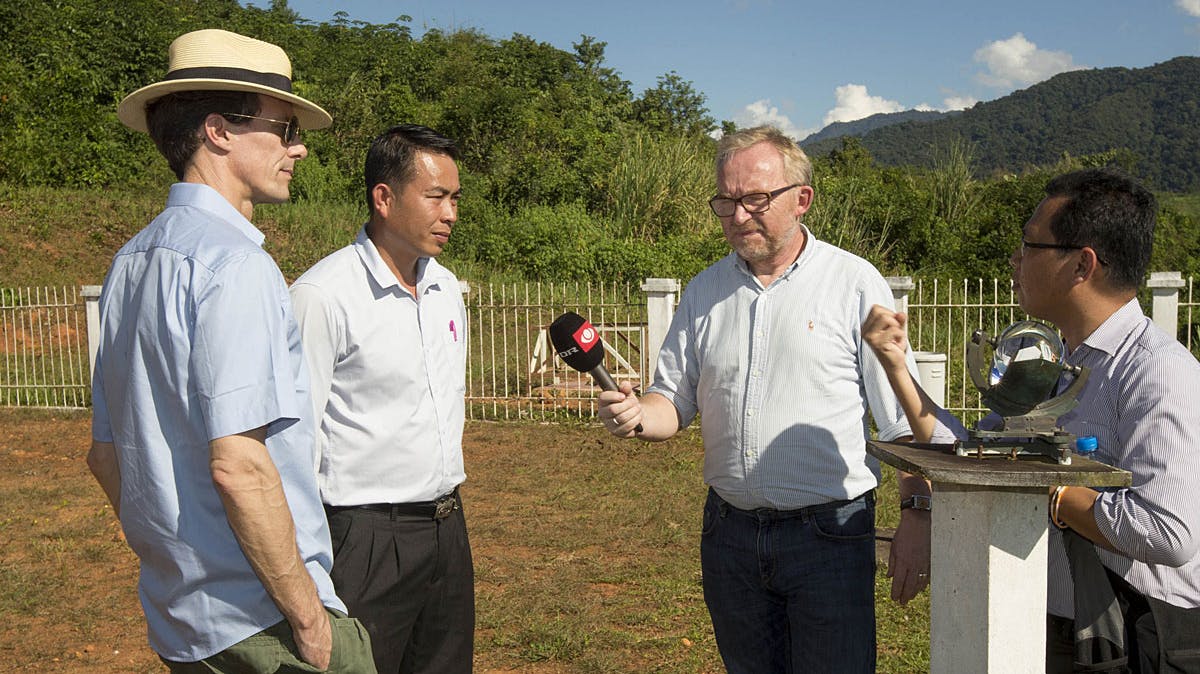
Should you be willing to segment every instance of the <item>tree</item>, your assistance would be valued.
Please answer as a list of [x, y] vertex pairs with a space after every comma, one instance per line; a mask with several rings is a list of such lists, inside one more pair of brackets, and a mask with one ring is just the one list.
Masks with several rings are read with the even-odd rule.
[[637, 120], [650, 130], [664, 133], [696, 136], [706, 134], [716, 128], [716, 122], [709, 114], [706, 104], [706, 96], [695, 90], [691, 82], [681, 78], [674, 70], [658, 77], [656, 87], [647, 89], [639, 100], [634, 102], [634, 113]]

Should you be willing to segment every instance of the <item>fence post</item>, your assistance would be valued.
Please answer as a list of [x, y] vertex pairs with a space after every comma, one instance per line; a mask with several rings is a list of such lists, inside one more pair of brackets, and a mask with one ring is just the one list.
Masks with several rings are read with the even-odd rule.
[[99, 302], [102, 286], [98, 285], [84, 285], [80, 291], [85, 301], [85, 312], [87, 331], [89, 365], [87, 373], [89, 382], [94, 372], [96, 356], [100, 339], [100, 321]]
[[911, 276], [900, 276], [896, 277], [885, 277], [892, 291], [894, 299], [895, 309], [898, 312], [907, 313], [908, 307], [908, 298], [910, 291], [914, 290], [916, 286]]
[[672, 319], [676, 304], [676, 297], [681, 288], [679, 279], [647, 278], [640, 287], [646, 294], [647, 318], [647, 327], [646, 342], [644, 346], [645, 361], [642, 368], [643, 381], [647, 382], [653, 380], [653, 368], [657, 362], [659, 352]]
[[[934, 403], [940, 406], [945, 406], [946, 388], [947, 354], [913, 350], [917, 368], [917, 372], [921, 385]], [[915, 282], [908, 275], [898, 277], [885, 277], [893, 293], [896, 312], [908, 313], [908, 301], [910, 292], [916, 288]]]
[[1147, 286], [1152, 290], [1152, 321], [1171, 336], [1178, 339], [1178, 290], [1186, 285], [1180, 272], [1174, 270], [1165, 272], [1151, 272]]

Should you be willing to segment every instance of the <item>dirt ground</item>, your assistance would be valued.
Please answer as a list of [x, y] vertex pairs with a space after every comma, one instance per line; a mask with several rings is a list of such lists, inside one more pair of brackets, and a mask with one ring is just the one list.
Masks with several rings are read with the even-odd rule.
[[[463, 438], [468, 482], [462, 487], [476, 566], [476, 673], [570, 674], [597, 672], [648, 672], [694, 674], [722, 671], [700, 587], [698, 533], [704, 491], [698, 433], [651, 445], [618, 440], [586, 425], [469, 422]], [[134, 673], [166, 671], [147, 644], [143, 614], [137, 598], [137, 560], [125, 544], [116, 519], [84, 463], [91, 430], [88, 412], [0, 409], [0, 665], [0, 672]], [[880, 601], [880, 672], [919, 672], [927, 661], [928, 610], [900, 612], [890, 601]], [[890, 530], [880, 530], [879, 556], [885, 563]], [[877, 576], [877, 596], [887, 592], [887, 578]]]
[[0, 550], [0, 605], [9, 610], [0, 639], [0, 671], [125, 672], [160, 671], [157, 660], [146, 644], [145, 625], [135, 591], [137, 568], [132, 552], [125, 546], [118, 525], [100, 490], [92, 482], [83, 459], [90, 435], [87, 415], [76, 413], [20, 413], [0, 409], [0, 538], [6, 540]]
[[[476, 560], [478, 613], [476, 671], [485, 674], [505, 672], [549, 673], [598, 671], [720, 671], [699, 592], [691, 515], [702, 497], [694, 449], [683, 445], [636, 460], [637, 465], [620, 466], [631, 455], [626, 446], [591, 428], [550, 430], [532, 425], [470, 424], [465, 441], [469, 479], [464, 491]], [[145, 623], [136, 593], [137, 564], [104, 497], [83, 461], [89, 441], [89, 418], [86, 412], [32, 412], [0, 407], [0, 614], [5, 614], [0, 633], [0, 672], [165, 672], [146, 642]], [[604, 520], [578, 525], [588, 501], [620, 490], [621, 477], [659, 470], [661, 475], [691, 476], [676, 491], [686, 502], [663, 501], [661, 508], [632, 509], [617, 502], [611, 511], [598, 508], [588, 516]], [[672, 561], [647, 569], [642, 554], [648, 546]], [[606, 541], [587, 534], [572, 535], [593, 526], [605, 528]], [[585, 454], [605, 456], [603, 466]], [[635, 485], [628, 496], [642, 498]], [[572, 481], [587, 489], [565, 488]]]

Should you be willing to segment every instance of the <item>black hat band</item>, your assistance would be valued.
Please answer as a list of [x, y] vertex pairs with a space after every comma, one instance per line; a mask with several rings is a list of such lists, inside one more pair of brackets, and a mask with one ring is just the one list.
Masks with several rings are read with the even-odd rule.
[[265, 86], [290, 94], [292, 89], [291, 81], [288, 77], [273, 73], [263, 73], [241, 68], [221, 67], [198, 67], [181, 69], [169, 72], [164, 80], [201, 79], [209, 79], [233, 81], [238, 81]]

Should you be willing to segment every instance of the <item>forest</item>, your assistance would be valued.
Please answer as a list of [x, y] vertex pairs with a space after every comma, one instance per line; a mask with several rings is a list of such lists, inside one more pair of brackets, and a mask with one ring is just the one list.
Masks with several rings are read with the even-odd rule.
[[[961, 113], [950, 115], [929, 114], [934, 121], [904, 119], [905, 112], [886, 116], [904, 122], [856, 134], [873, 155], [884, 165], [931, 165], [935, 158], [934, 149], [961, 137], [976, 144], [976, 168], [988, 172], [1007, 172], [1056, 161], [1065, 153], [1083, 155], [1119, 150], [1123, 162], [1134, 167], [1153, 188], [1176, 191], [1200, 190], [1200, 164], [1194, 160], [1200, 151], [1200, 57], [1180, 56], [1147, 68], [1133, 69], [1121, 67], [1070, 71], [993, 101], [979, 103]], [[837, 147], [836, 143], [817, 137], [804, 146], [817, 156]]]
[[[71, 223], [71, 208], [57, 208], [55, 229], [37, 220], [46, 209], [30, 201], [125, 200], [153, 212], [173, 177], [147, 137], [127, 130], [115, 117], [116, 105], [127, 93], [163, 77], [170, 40], [192, 29], [219, 27], [280, 44], [292, 60], [297, 93], [324, 106], [335, 118], [331, 129], [303, 133], [310, 155], [297, 168], [289, 227], [328, 231], [326, 251], [349, 241], [365, 215], [360, 171], [369, 139], [393, 124], [409, 121], [430, 126], [460, 142], [464, 191], [459, 220], [443, 260], [453, 268], [468, 268], [475, 277], [635, 280], [651, 276], [688, 278], [729, 251], [705, 202], [713, 194], [714, 135], [736, 127], [712, 117], [702, 92], [668, 68], [653, 87], [638, 92], [606, 63], [603, 37], [581, 35], [569, 52], [520, 33], [500, 38], [472, 30], [415, 32], [407, 15], [385, 24], [359, 23], [342, 14], [329, 22], [311, 22], [276, 0], [268, 8], [244, 7], [234, 0], [7, 0], [0, 8], [0, 42], [8, 58], [0, 61], [0, 215], [21, 235], [44, 236], [75, 226], [92, 229], [98, 255], [111, 254], [112, 237], [95, 233], [96, 223]], [[1118, 164], [1158, 186], [1194, 183], [1174, 178], [1164, 156], [1142, 156], [1106, 135], [1088, 153], [1015, 151], [1013, 155], [994, 160], [986, 135], [966, 130], [929, 137], [920, 164], [899, 165], [867, 138], [844, 137], [814, 159], [817, 202], [805, 221], [816, 235], [869, 259], [887, 273], [951, 277], [1008, 277], [1008, 257], [1049, 176], [1077, 166]], [[1153, 268], [1200, 272], [1200, 244], [1191, 197], [1164, 194]], [[1032, 89], [1011, 96], [1030, 133], [1053, 136], [1070, 130], [1037, 122], [1046, 94], [1030, 99]], [[285, 217], [264, 207], [266, 219]], [[8, 247], [0, 231], [0, 258]]]

